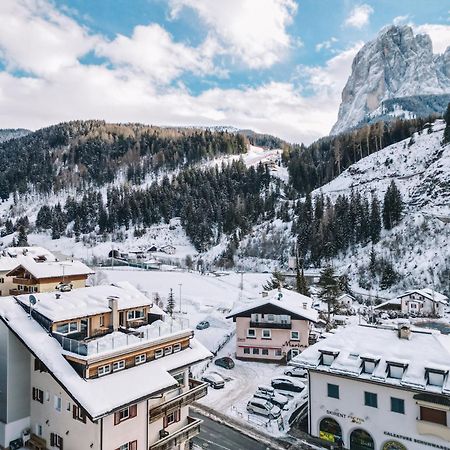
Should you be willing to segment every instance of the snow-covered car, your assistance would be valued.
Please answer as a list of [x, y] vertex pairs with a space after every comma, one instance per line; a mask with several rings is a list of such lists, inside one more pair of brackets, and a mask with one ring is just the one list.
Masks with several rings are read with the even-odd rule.
[[201, 321], [201, 322], [197, 324], [196, 328], [197, 330], [201, 330], [209, 328], [210, 324], [208, 321]]
[[247, 404], [247, 410], [248, 412], [260, 415], [267, 417], [272, 420], [277, 418], [280, 416], [281, 412], [280, 408], [276, 406], [268, 401], [264, 399], [253, 397]]
[[291, 392], [301, 392], [305, 389], [305, 385], [302, 381], [293, 380], [287, 377], [279, 377], [272, 379], [271, 384], [274, 389]]
[[230, 369], [234, 368], [235, 364], [232, 358], [228, 357], [223, 357], [215, 360], [215, 365], [228, 369]]
[[209, 385], [215, 389], [219, 389], [224, 388], [225, 384], [225, 381], [223, 377], [216, 373], [208, 373], [203, 375], [202, 380], [209, 384]]
[[307, 377], [308, 373], [306, 369], [294, 366], [288, 366], [284, 371], [284, 375], [292, 377], [301, 377], [303, 378]]
[[255, 398], [260, 398], [265, 399], [282, 409], [287, 405], [289, 399], [285, 396], [276, 392], [274, 388], [270, 386], [266, 386], [260, 385], [257, 389], [254, 395]]

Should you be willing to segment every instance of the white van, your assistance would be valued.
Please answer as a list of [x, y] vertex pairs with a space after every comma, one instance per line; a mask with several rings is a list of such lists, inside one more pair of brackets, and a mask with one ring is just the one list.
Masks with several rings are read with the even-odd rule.
[[270, 420], [278, 418], [280, 416], [281, 412], [280, 408], [271, 403], [267, 400], [253, 397], [247, 404], [247, 410], [248, 412], [264, 416], [269, 418]]

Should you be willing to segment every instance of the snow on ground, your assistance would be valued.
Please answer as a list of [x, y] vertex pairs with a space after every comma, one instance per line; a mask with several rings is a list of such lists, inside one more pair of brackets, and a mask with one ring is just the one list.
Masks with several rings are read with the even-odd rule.
[[[282, 411], [282, 418], [270, 421], [265, 417], [247, 413], [246, 405], [260, 385], [270, 386], [272, 378], [281, 376], [286, 366], [269, 363], [239, 361], [234, 358], [236, 341], [234, 336], [220, 352], [218, 356], [231, 356], [235, 362], [235, 368], [228, 370], [217, 366], [212, 362], [204, 373], [218, 372], [226, 381], [224, 389], [217, 389], [209, 388], [208, 395], [198, 402], [258, 429], [262, 429], [267, 433], [274, 435], [281, 435], [286, 433], [289, 428], [288, 420], [294, 411], [307, 401], [307, 392], [298, 393], [290, 393], [292, 397], [288, 404], [287, 409]], [[293, 379], [300, 380], [298, 377]]]

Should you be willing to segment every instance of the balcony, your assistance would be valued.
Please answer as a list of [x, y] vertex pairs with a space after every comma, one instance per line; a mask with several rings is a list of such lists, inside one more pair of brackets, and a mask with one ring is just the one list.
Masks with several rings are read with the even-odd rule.
[[187, 419], [187, 424], [178, 430], [162, 438], [155, 443], [149, 446], [149, 450], [168, 450], [172, 449], [189, 440], [200, 433], [200, 425], [202, 422], [202, 420], [192, 418], [188, 416]]
[[292, 323], [280, 322], [270, 322], [254, 321], [250, 321], [250, 328], [261, 328], [282, 329], [291, 329], [292, 327]]
[[35, 279], [26, 278], [20, 277], [13, 277], [13, 282], [14, 284], [30, 286], [34, 286], [37, 284]]
[[207, 395], [207, 383], [191, 379], [189, 381], [189, 390], [151, 408], [149, 412], [149, 422], [151, 423], [172, 412], [180, 408], [188, 405]]

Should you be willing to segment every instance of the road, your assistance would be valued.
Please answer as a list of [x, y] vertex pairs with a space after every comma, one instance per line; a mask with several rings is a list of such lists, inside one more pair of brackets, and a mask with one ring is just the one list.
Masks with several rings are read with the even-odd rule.
[[212, 420], [201, 414], [191, 410], [190, 415], [191, 416], [202, 419], [201, 430], [199, 435], [192, 439], [192, 442], [200, 448], [211, 450], [266, 450], [271, 448], [225, 425]]

